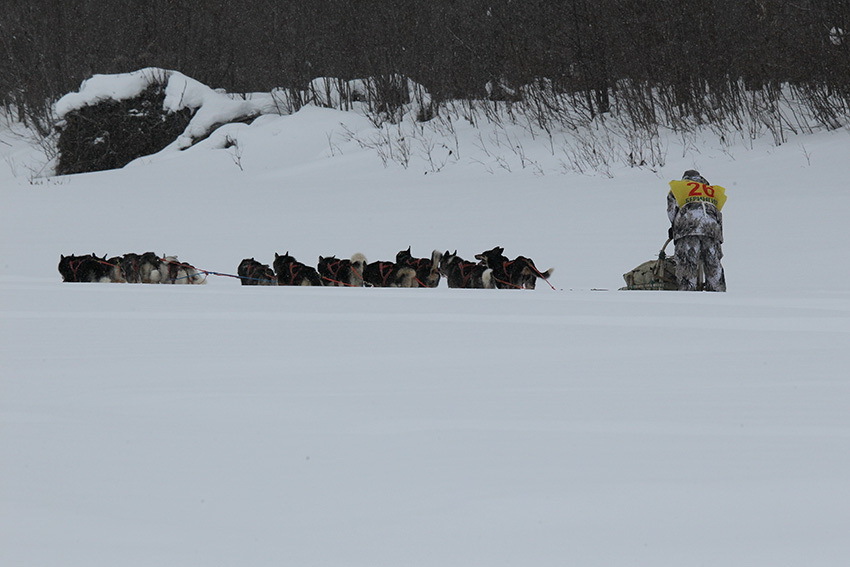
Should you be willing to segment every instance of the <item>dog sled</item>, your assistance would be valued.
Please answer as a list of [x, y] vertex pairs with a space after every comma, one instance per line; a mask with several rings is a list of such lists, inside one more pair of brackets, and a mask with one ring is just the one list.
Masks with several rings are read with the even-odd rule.
[[643, 263], [623, 275], [626, 285], [620, 290], [678, 290], [678, 283], [676, 277], [676, 267], [675, 258], [666, 256], [666, 248], [672, 240], [668, 238], [659, 252], [657, 258]]

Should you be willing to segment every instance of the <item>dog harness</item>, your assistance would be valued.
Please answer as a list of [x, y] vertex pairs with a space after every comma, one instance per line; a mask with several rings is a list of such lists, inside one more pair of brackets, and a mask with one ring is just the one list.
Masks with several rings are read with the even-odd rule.
[[395, 270], [396, 264], [389, 262], [378, 262], [378, 274], [380, 278], [382, 287], [386, 287], [389, 279], [392, 274]]

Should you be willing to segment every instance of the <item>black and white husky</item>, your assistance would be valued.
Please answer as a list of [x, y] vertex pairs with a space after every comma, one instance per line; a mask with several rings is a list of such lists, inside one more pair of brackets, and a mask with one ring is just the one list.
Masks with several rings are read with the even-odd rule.
[[367, 262], [366, 257], [360, 253], [356, 253], [349, 259], [339, 259], [334, 256], [326, 257], [319, 256], [317, 268], [322, 280], [323, 285], [328, 286], [337, 286], [360, 287], [364, 285], [363, 273]]
[[498, 246], [475, 256], [483, 265], [493, 270], [493, 277], [496, 287], [504, 289], [535, 289], [537, 278], [548, 279], [555, 270], [551, 268], [544, 272], [539, 271], [531, 259], [523, 256], [519, 256], [512, 260], [503, 255], [504, 248]]
[[160, 283], [162, 278], [161, 267], [161, 260], [159, 256], [152, 252], [146, 252], [142, 254], [132, 253], [124, 254], [119, 263], [124, 280], [129, 283]]
[[416, 273], [416, 279], [419, 286], [433, 288], [438, 286], [440, 280], [439, 263], [441, 255], [439, 251], [435, 250], [433, 251], [430, 259], [426, 258], [417, 258], [412, 256], [410, 246], [408, 249], [399, 251], [396, 256], [396, 263], [401, 265], [408, 266], [414, 269]]
[[278, 285], [285, 286], [322, 286], [321, 278], [316, 269], [299, 262], [287, 252], [283, 255], [275, 254], [275, 259], [273, 265], [277, 279]]
[[440, 256], [439, 270], [446, 279], [449, 288], [462, 288], [491, 289], [495, 288], [495, 283], [492, 276], [493, 270], [480, 264], [466, 261], [457, 255], [457, 250], [453, 253], [447, 251]]
[[160, 275], [160, 279], [159, 283], [166, 284], [202, 284], [206, 283], [206, 273], [198, 270], [190, 264], [178, 260], [177, 256], [166, 256], [161, 259], [159, 269]]
[[241, 285], [260, 285], [264, 286], [277, 285], [277, 281], [274, 272], [270, 266], [257, 261], [253, 258], [246, 258], [241, 261], [237, 269], [237, 275], [240, 277]]
[[404, 288], [418, 287], [418, 283], [416, 277], [416, 271], [411, 267], [391, 262], [381, 261], [378, 261], [367, 264], [364, 269], [363, 278], [366, 284], [375, 287], [406, 287]]
[[94, 253], [80, 256], [73, 255], [67, 256], [61, 254], [58, 268], [64, 282], [106, 283], [122, 281], [120, 269], [104, 257], [97, 257]]

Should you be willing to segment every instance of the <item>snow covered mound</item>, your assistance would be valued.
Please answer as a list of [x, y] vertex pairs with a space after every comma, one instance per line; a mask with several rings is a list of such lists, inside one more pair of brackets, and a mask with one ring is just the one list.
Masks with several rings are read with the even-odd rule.
[[174, 113], [186, 110], [192, 111], [193, 115], [185, 131], [176, 141], [176, 148], [183, 149], [206, 137], [217, 127], [225, 123], [245, 121], [265, 113], [278, 113], [270, 95], [253, 95], [249, 98], [238, 98], [214, 89], [176, 71], [156, 68], [147, 68], [130, 73], [106, 75], [95, 75], [82, 83], [79, 91], [65, 95], [55, 103], [55, 113], [60, 120], [65, 120], [69, 113], [97, 104], [105, 100], [122, 101], [135, 98], [154, 85], [163, 85], [164, 95], [162, 110], [167, 113]]
[[158, 152], [167, 147], [185, 149], [204, 139], [221, 124], [249, 121], [264, 113], [277, 112], [270, 95], [248, 98], [237, 98], [215, 90], [176, 71], [148, 68], [136, 72], [112, 75], [96, 75], [82, 83], [79, 91], [62, 97], [55, 105], [55, 112], [61, 121], [57, 124], [59, 132], [57, 173], [66, 174], [120, 168], [136, 158]]
[[119, 168], [136, 158], [166, 149], [184, 150], [209, 137], [213, 131], [225, 124], [249, 122], [263, 114], [290, 114], [307, 105], [349, 110], [358, 109], [396, 122], [409, 107], [421, 120], [432, 116], [430, 96], [424, 88], [411, 80], [394, 76], [383, 79], [359, 79], [348, 81], [330, 78], [315, 78], [304, 92], [278, 89], [270, 93], [230, 94], [214, 89], [176, 71], [157, 68], [147, 68], [129, 73], [93, 76], [82, 83], [78, 92], [67, 94], [55, 103], [54, 111], [60, 121], [58, 127], [64, 139], [59, 143], [60, 161], [56, 173], [63, 174]]

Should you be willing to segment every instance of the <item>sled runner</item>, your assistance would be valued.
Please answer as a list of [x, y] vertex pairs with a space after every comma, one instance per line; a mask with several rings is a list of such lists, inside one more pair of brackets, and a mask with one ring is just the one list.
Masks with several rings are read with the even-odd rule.
[[678, 290], [678, 283], [676, 277], [676, 267], [675, 258], [666, 256], [666, 248], [672, 239], [668, 238], [659, 252], [657, 259], [645, 262], [623, 275], [626, 285], [620, 290]]

